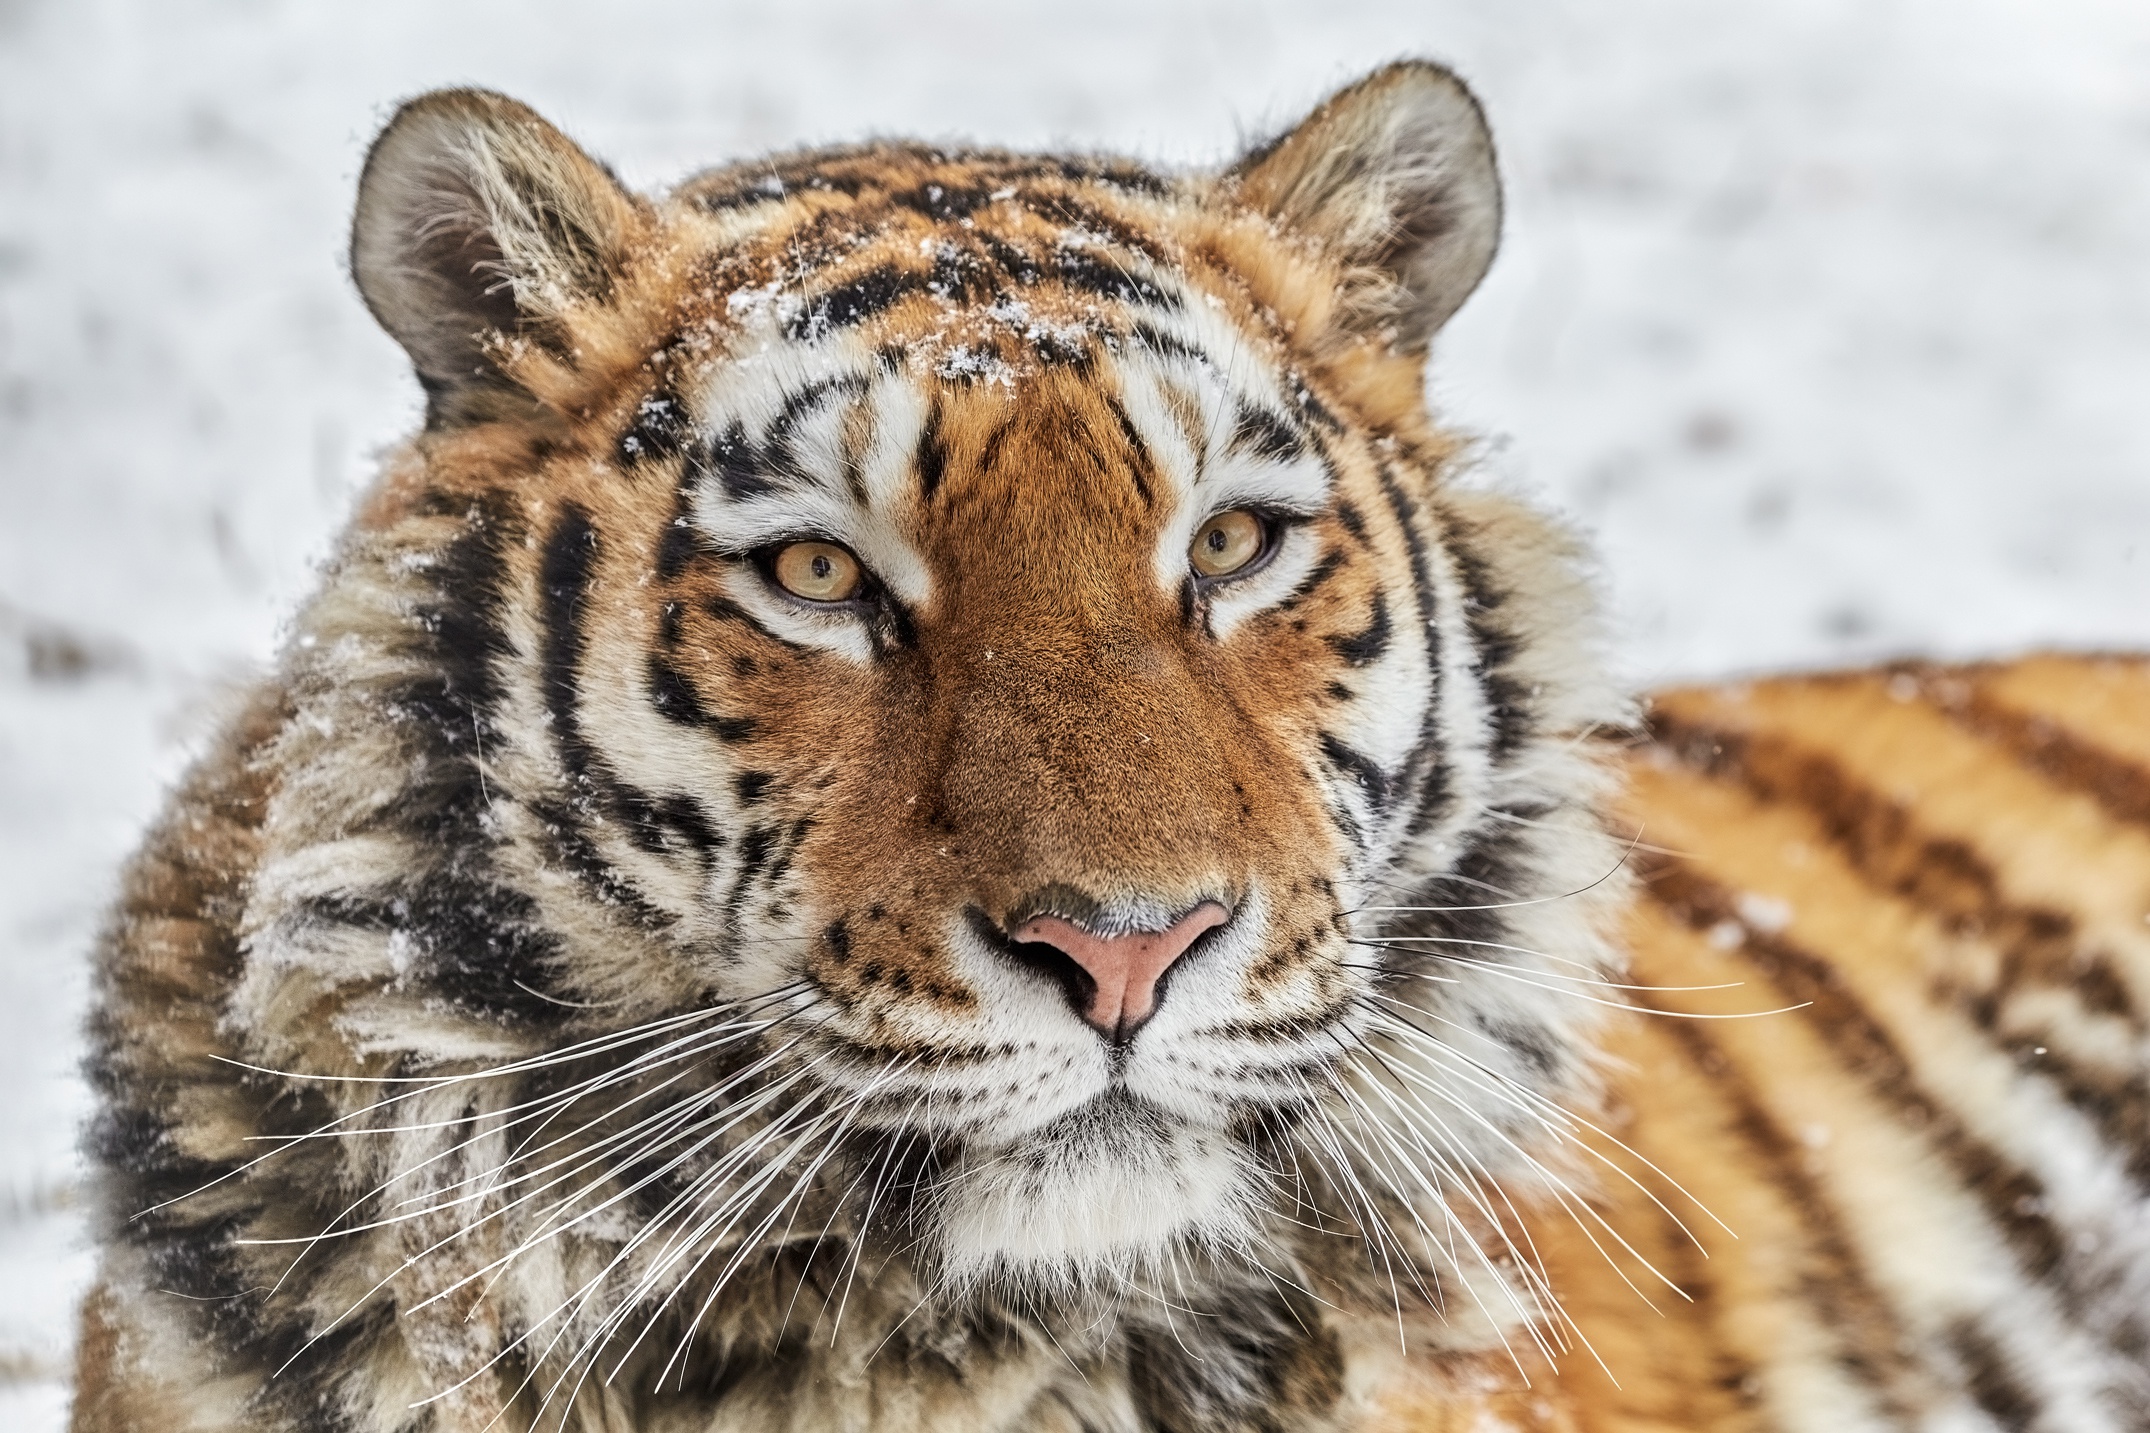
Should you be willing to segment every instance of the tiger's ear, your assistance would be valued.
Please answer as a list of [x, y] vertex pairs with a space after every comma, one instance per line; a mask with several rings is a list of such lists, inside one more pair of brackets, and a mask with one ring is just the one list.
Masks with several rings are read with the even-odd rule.
[[372, 314], [408, 353], [429, 399], [428, 426], [441, 427], [528, 411], [531, 400], [503, 372], [493, 357], [501, 340], [525, 339], [570, 357], [564, 319], [576, 306], [605, 299], [629, 245], [645, 226], [644, 209], [605, 168], [526, 106], [489, 91], [462, 89], [432, 92], [402, 106], [372, 147], [360, 180], [351, 244], [352, 274]]
[[1392, 63], [1331, 97], [1291, 131], [1248, 154], [1234, 169], [1241, 197], [1296, 232], [1311, 236], [1344, 261], [1348, 269], [1375, 281], [1352, 283], [1345, 307], [1351, 327], [1382, 337], [1399, 353], [1420, 354], [1443, 323], [1460, 307], [1489, 268], [1498, 244], [1502, 200], [1491, 137], [1478, 102], [1454, 73], [1428, 61]]

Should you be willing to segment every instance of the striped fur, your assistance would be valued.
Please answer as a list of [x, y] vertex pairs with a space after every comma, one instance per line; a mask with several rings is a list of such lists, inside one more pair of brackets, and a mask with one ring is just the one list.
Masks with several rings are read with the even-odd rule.
[[[1453, 478], [1459, 448], [1421, 408], [1425, 346], [1490, 262], [1500, 206], [1483, 121], [1453, 76], [1408, 64], [1373, 75], [1222, 175], [1163, 177], [1124, 162], [875, 144], [718, 170], [644, 200], [520, 105], [464, 90], [406, 106], [368, 159], [352, 246], [359, 287], [427, 386], [427, 429], [389, 462], [269, 679], [144, 845], [101, 950], [94, 1040], [104, 1272], [84, 1311], [75, 1428], [166, 1430], [1323, 1429], [1382, 1426], [1920, 1426], [1958, 1410], [2021, 1427], [2138, 1427], [2136, 1174], [2142, 856], [2082, 788], [2139, 800], [2124, 680], [2091, 721], [2093, 679], [2065, 664], [1672, 695], [1617, 814], [1606, 740], [1630, 715], [1595, 663], [1596, 627], [1572, 542], [1536, 512]], [[1076, 1018], [1063, 968], [1011, 933], [1044, 914], [1110, 933], [1158, 929], [1207, 902], [1230, 914], [1173, 969], [1153, 1020], [1114, 1044]], [[771, 552], [801, 539], [846, 546], [874, 577], [855, 602], [805, 604], [771, 579]], [[1185, 555], [1208, 515], [1262, 513], [1270, 545], [1242, 576], [1198, 582]], [[1629, 821], [1657, 848], [1628, 928], [1635, 976], [1611, 976]], [[1735, 1023], [1607, 1017], [1630, 999], [1800, 1013]], [[2052, 846], [1957, 829], [2054, 802]], [[1921, 947], [1896, 986], [1863, 947], [1886, 929]], [[1965, 777], [1908, 797], [1898, 773], [1954, 754]], [[1694, 1298], [1656, 1336], [1636, 1317], [1667, 1280]], [[1730, 1254], [1710, 1216], [1756, 1231]]]
[[[1977, 668], [1910, 667], [1663, 693], [1632, 759], [1623, 813], [1656, 847], [1625, 933], [1638, 1004], [1663, 1014], [1619, 1019], [1603, 1041], [1618, 1067], [1600, 1147], [1638, 1179], [1607, 1185], [1607, 1219], [1631, 1245], [1611, 1261], [1567, 1227], [1541, 1246], [1569, 1309], [1609, 1370], [1567, 1359], [1542, 1395], [1489, 1399], [1513, 1428], [2134, 1429], [2149, 1426], [2150, 1128], [2143, 1013], [2150, 988], [2149, 661], [2045, 657]], [[1401, 1426], [1448, 1427], [1453, 1407], [1405, 1414]], [[1677, 1019], [1791, 1007], [1769, 1018]], [[1679, 1285], [1679, 1298], [1651, 1288], [1651, 1266]], [[1654, 1298], [1649, 1314], [1614, 1265]]]

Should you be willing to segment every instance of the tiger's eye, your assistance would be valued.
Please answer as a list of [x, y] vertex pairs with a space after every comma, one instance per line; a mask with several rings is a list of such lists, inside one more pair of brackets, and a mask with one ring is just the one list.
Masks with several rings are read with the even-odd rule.
[[848, 601], [856, 597], [864, 585], [863, 569], [857, 559], [844, 548], [830, 543], [809, 541], [789, 544], [776, 554], [772, 567], [774, 578], [787, 592], [806, 600], [829, 603]]
[[1197, 574], [1204, 577], [1222, 577], [1241, 570], [1262, 553], [1267, 539], [1264, 524], [1255, 514], [1242, 510], [1232, 510], [1212, 516], [1197, 532], [1190, 549], [1190, 561]]

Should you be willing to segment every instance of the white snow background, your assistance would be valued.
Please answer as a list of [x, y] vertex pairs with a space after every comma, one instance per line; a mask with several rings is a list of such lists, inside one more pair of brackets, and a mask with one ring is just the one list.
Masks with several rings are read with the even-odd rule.
[[1120, 150], [1172, 165], [1211, 164], [1387, 57], [1424, 53], [1454, 62], [1490, 108], [1511, 199], [1505, 248], [1485, 287], [1439, 341], [1432, 397], [1448, 420], [1487, 437], [1485, 461], [1596, 533], [1619, 622], [1621, 665], [1638, 682], [1909, 653], [1975, 655], [2041, 644], [2150, 646], [2150, 5], [2134, 0], [1414, 0], [1404, 3], [1106, 0], [1033, 6], [838, 0], [817, 4], [289, 3], [285, 0], [0, 0], [0, 1374], [0, 1428], [46, 1433], [62, 1427], [72, 1302], [91, 1271], [73, 1201], [85, 952], [121, 861], [229, 684], [260, 667], [379, 450], [417, 422], [419, 391], [348, 285], [342, 250], [363, 148], [397, 100], [438, 84], [483, 83], [526, 99], [645, 188], [724, 157], [877, 133]]

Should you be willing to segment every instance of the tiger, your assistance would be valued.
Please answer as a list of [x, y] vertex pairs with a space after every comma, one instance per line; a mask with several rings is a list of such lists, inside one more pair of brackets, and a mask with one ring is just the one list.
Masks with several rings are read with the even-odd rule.
[[1137, 1431], [2150, 1428], [2145, 1011], [2150, 1005], [2150, 665], [2096, 655], [1798, 676], [1631, 696], [1614, 677], [1587, 544], [1476, 463], [1425, 403], [1430, 346], [1494, 261], [1502, 221], [1498, 165], [1481, 105], [1448, 68], [1404, 60], [1362, 78], [1224, 167], [1174, 174], [1122, 159], [880, 141], [733, 163], [644, 197], [523, 104], [471, 88], [411, 100], [373, 143], [358, 184], [350, 272], [425, 392], [423, 428], [385, 458], [268, 674], [236, 704], [131, 863], [96, 953], [88, 1134], [100, 1271], [80, 1310], [75, 1433], [593, 1433]]

